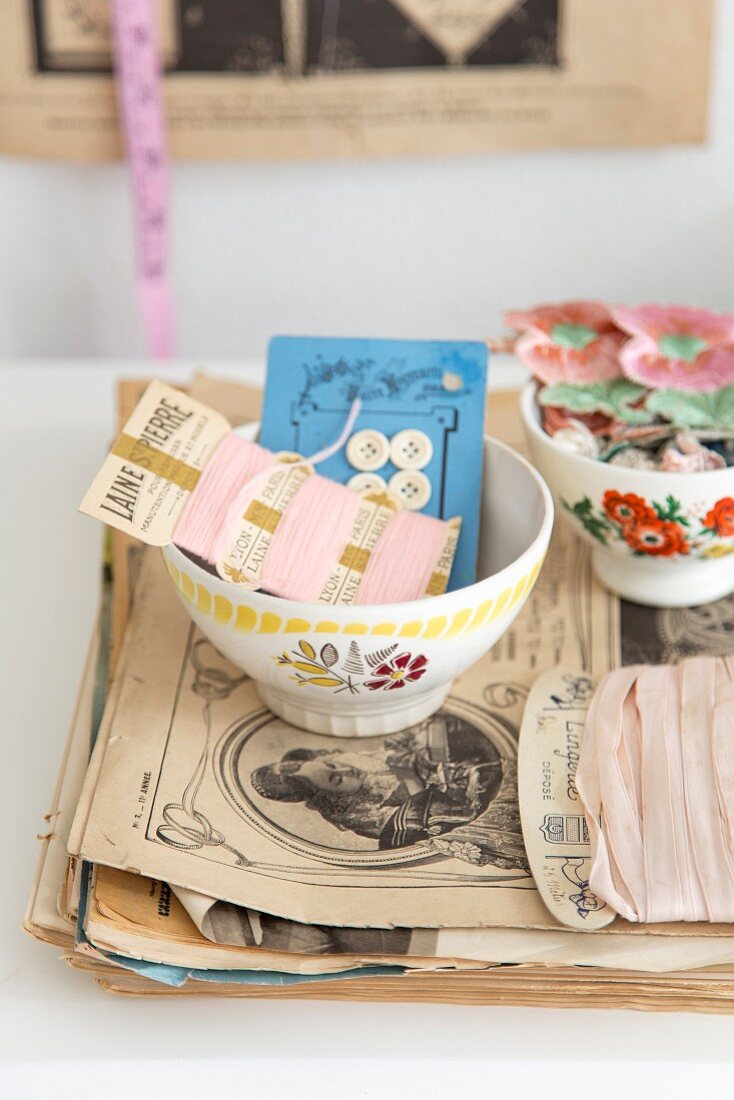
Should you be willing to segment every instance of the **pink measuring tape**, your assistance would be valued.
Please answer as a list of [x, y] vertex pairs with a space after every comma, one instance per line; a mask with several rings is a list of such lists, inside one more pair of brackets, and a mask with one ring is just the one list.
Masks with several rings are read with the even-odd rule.
[[132, 182], [136, 232], [138, 289], [150, 354], [156, 358], [170, 358], [173, 346], [173, 314], [167, 266], [168, 180], [164, 109], [162, 99], [160, 54], [157, 45], [152, 0], [112, 0], [114, 53], [118, 100]]

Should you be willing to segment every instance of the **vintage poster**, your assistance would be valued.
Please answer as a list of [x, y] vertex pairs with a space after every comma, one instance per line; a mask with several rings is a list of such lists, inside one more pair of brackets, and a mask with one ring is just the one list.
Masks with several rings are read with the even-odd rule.
[[[230, 159], [425, 154], [584, 146], [635, 146], [704, 140], [713, 0], [527, 0], [157, 0], [157, 31], [162, 60], [170, 145], [174, 157]], [[121, 145], [111, 73], [109, 0], [6, 0], [0, 7], [0, 153], [94, 162], [118, 157]]]

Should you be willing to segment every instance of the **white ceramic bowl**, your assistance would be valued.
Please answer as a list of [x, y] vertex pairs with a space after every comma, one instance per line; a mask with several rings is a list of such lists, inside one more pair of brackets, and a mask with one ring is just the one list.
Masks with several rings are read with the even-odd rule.
[[676, 473], [636, 470], [615, 466], [563, 451], [543, 429], [536, 400], [536, 384], [530, 382], [521, 394], [521, 411], [531, 458], [549, 485], [563, 513], [581, 536], [594, 547], [593, 562], [597, 577], [614, 592], [634, 602], [659, 607], [689, 607], [712, 602], [734, 591], [734, 467], [701, 473]]
[[467, 669], [494, 644], [514, 620], [534, 586], [546, 552], [553, 523], [552, 497], [541, 477], [522, 457], [500, 442], [485, 437], [478, 582], [460, 590], [413, 602], [345, 607], [303, 603], [256, 592], [244, 592], [199, 567], [173, 545], [162, 551], [171, 577], [195, 622], [220, 652], [251, 676], [264, 703], [285, 721], [315, 732], [344, 736], [369, 736], [399, 731], [430, 716], [444, 702], [454, 677]]

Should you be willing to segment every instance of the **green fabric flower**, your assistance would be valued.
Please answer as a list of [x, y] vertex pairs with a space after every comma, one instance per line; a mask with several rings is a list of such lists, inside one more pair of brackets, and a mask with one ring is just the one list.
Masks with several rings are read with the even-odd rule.
[[644, 387], [623, 378], [619, 378], [601, 382], [585, 384], [577, 384], [562, 382], [548, 386], [540, 391], [539, 400], [542, 405], [559, 406], [579, 414], [588, 414], [599, 412], [628, 424], [644, 424], [650, 421], [650, 413], [643, 408], [633, 408], [644, 396], [647, 391]]
[[651, 392], [646, 400], [646, 408], [669, 421], [677, 427], [701, 431], [715, 431], [730, 432], [734, 431], [734, 384], [712, 391], [700, 393], [671, 389], [663, 389]]

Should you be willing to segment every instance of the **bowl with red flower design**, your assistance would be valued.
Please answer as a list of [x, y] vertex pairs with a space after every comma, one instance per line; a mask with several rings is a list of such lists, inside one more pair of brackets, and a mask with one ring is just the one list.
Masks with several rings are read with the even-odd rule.
[[475, 663], [507, 631], [532, 591], [548, 545], [554, 518], [551, 492], [532, 465], [504, 444], [487, 437], [485, 441], [477, 583], [418, 601], [373, 605], [330, 605], [287, 600], [259, 591], [243, 591], [205, 570], [171, 544], [162, 551], [170, 575], [196, 624], [223, 655], [250, 675], [264, 704], [288, 723], [319, 733], [341, 736], [369, 736], [397, 732], [430, 717], [444, 702], [454, 678]]
[[561, 513], [592, 548], [594, 568], [599, 579], [615, 593], [639, 603], [661, 607], [693, 606], [708, 603], [734, 592], [734, 466], [693, 473], [619, 467], [566, 450], [542, 429], [535, 382], [526, 385], [521, 397], [522, 418], [531, 458], [551, 488]]

